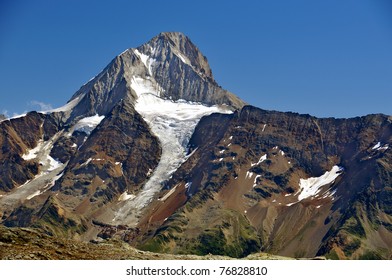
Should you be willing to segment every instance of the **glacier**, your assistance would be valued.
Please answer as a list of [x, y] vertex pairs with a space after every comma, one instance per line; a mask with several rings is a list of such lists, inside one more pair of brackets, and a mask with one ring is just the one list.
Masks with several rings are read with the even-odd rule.
[[[139, 193], [134, 197], [125, 200], [123, 205], [116, 211], [112, 223], [119, 224], [136, 225], [141, 211], [164, 186], [164, 184], [170, 177], [187, 159], [187, 146], [197, 124], [202, 117], [214, 113], [220, 113], [229, 114], [233, 112], [221, 106], [206, 106], [202, 104], [180, 100], [175, 101], [159, 98], [160, 87], [155, 81], [134, 76], [131, 82], [131, 87], [135, 92], [137, 96], [137, 100], [135, 106], [136, 111], [140, 114], [148, 124], [153, 134], [155, 134], [159, 140], [162, 150], [161, 158], [156, 168]], [[147, 62], [149, 58], [144, 58]]]

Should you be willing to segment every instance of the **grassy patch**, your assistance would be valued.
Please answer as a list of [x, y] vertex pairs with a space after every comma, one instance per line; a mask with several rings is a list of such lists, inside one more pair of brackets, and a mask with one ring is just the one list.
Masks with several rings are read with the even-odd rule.
[[332, 260], [339, 260], [340, 258], [339, 259], [338, 255], [335, 250], [331, 250], [328, 254], [325, 255], [326, 258]]
[[381, 255], [378, 252], [374, 251], [368, 250], [358, 258], [361, 260], [381, 260], [383, 259]]

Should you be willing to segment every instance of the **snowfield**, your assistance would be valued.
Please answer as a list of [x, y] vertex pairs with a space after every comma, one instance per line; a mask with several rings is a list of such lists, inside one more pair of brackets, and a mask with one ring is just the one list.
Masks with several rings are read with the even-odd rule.
[[320, 192], [321, 188], [322, 187], [329, 184], [333, 183], [338, 176], [342, 174], [343, 168], [336, 165], [332, 167], [331, 171], [328, 171], [319, 177], [313, 177], [306, 179], [300, 179], [299, 187], [300, 185], [300, 187], [298, 199], [300, 201], [307, 198], [314, 196]]
[[74, 131], [79, 131], [84, 132], [88, 135], [91, 134], [91, 133], [96, 127], [105, 117], [106, 116], [99, 116], [97, 113], [96, 115], [89, 117], [84, 118], [78, 121], [74, 127]]

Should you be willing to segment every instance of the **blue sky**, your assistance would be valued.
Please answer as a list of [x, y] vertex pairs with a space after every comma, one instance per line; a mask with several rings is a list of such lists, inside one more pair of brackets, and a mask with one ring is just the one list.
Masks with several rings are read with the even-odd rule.
[[180, 31], [188, 35], [208, 59], [216, 80], [222, 87], [231, 91], [250, 104], [265, 109], [306, 113], [321, 117], [351, 117], [373, 113], [392, 114], [392, 0], [327, 0], [191, 1], [131, 1], [45, 0], [1, 0], [0, 5], [0, 112], [10, 115], [27, 111], [58, 107], [66, 103], [78, 88], [98, 73], [118, 54], [127, 48], [139, 46], [162, 31]]

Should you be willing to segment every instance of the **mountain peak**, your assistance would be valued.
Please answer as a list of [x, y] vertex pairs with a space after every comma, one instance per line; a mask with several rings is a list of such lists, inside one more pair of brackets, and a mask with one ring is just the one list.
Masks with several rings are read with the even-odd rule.
[[165, 39], [172, 40], [174, 42], [182, 40], [190, 40], [186, 35], [181, 32], [160, 32], [155, 38]]
[[197, 73], [205, 78], [210, 82], [216, 84], [210, 67], [207, 59], [201, 52], [197, 46], [192, 42], [188, 36], [180, 32], [161, 32], [145, 44], [137, 48], [141, 52], [155, 59], [162, 60], [171, 59], [173, 54], [177, 57], [184, 63], [192, 67]]
[[179, 32], [162, 32], [146, 43], [136, 48], [130, 48], [114, 58], [110, 64], [100, 73], [80, 88], [71, 99], [73, 106], [66, 106], [69, 113], [64, 113], [66, 120], [78, 119], [82, 116], [105, 115], [122, 99], [130, 100], [134, 104], [137, 100], [139, 92], [152, 93], [163, 99], [169, 99], [174, 101], [181, 100], [192, 102], [198, 102], [209, 106], [216, 105], [226, 105], [234, 109], [240, 109], [245, 103], [231, 93], [221, 88], [214, 80], [211, 69], [206, 58], [187, 36]]

